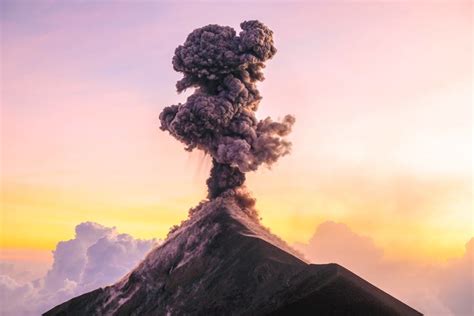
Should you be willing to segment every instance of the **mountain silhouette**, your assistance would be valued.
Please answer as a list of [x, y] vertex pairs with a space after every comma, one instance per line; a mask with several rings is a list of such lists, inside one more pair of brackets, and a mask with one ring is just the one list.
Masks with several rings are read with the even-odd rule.
[[81, 295], [53, 308], [43, 315], [261, 315], [422, 315], [415, 310], [374, 286], [338, 264], [310, 264], [301, 256], [259, 223], [258, 217], [251, 207], [246, 206], [247, 200], [238, 194], [218, 198], [202, 203], [191, 211], [190, 217], [169, 234], [165, 242], [150, 252], [136, 268], [115, 284]]

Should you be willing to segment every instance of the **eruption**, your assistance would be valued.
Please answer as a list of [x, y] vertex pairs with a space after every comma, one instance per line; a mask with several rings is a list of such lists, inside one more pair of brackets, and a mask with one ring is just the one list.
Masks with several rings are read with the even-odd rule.
[[262, 98], [256, 86], [257, 81], [263, 81], [264, 77], [262, 71], [267, 60], [273, 57], [276, 52], [273, 41], [273, 32], [259, 21], [244, 21], [240, 26], [242, 30], [238, 36], [233, 28], [225, 26], [209, 25], [195, 30], [189, 34], [184, 44], [176, 48], [172, 63], [175, 70], [184, 74], [183, 78], [176, 83], [177, 91], [181, 92], [188, 88], [195, 88], [194, 93], [182, 104], [167, 106], [160, 115], [161, 129], [166, 130], [177, 139], [186, 145], [186, 150], [200, 149], [211, 155], [213, 163], [210, 176], [207, 182], [209, 199], [216, 198], [226, 191], [243, 185], [245, 178], [245, 172], [256, 170], [261, 164], [272, 165], [279, 157], [289, 153], [292, 144], [283, 138], [291, 132], [295, 118], [287, 114], [281, 122], [276, 122], [268, 117], [263, 120], [257, 120], [255, 113]]
[[46, 312], [44, 316], [75, 315], [291, 315], [295, 314], [322, 315], [348, 315], [356, 313], [363, 315], [422, 315], [337, 264], [309, 264], [283, 241], [260, 224], [254, 200], [243, 186], [246, 172], [255, 170], [262, 164], [270, 165], [289, 152], [291, 144], [282, 137], [288, 135], [295, 119], [288, 115], [279, 123], [267, 118], [258, 122], [255, 116], [261, 97], [255, 83], [263, 80], [264, 62], [276, 54], [271, 31], [259, 21], [246, 21], [241, 24], [242, 30], [237, 37], [234, 28], [210, 25], [193, 31], [182, 45], [177, 48], [173, 60], [174, 69], [185, 75], [177, 84], [178, 92], [191, 87], [196, 89], [185, 103], [166, 107], [160, 115], [161, 127], [187, 146], [186, 150], [201, 149], [212, 156], [213, 165], [207, 182], [209, 199], [190, 209], [188, 218], [172, 228], [164, 242], [149, 253], [139, 265], [115, 284], [81, 295]]

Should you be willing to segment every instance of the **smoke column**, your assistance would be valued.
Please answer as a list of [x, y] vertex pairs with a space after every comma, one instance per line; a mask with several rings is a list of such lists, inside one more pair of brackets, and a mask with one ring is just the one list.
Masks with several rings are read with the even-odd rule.
[[194, 93], [182, 104], [172, 105], [164, 108], [160, 116], [161, 129], [167, 131], [178, 140], [186, 145], [186, 150], [200, 149], [211, 155], [213, 164], [210, 177], [207, 181], [208, 191], [208, 198], [212, 199], [217, 197], [227, 190], [242, 186], [245, 180], [245, 172], [256, 170], [262, 164], [271, 165], [280, 157], [289, 153], [292, 144], [283, 138], [291, 132], [295, 118], [287, 114], [280, 123], [268, 118], [258, 121], [255, 114], [261, 99], [256, 83], [265, 80], [262, 71], [267, 60], [273, 57], [276, 52], [273, 41], [273, 32], [259, 21], [244, 21], [240, 26], [242, 30], [237, 36], [236, 31], [231, 27], [215, 25], [209, 25], [195, 30], [189, 34], [184, 44], [176, 48], [172, 63], [175, 70], [185, 75], [176, 83], [177, 91], [181, 92], [188, 88], [195, 88]]

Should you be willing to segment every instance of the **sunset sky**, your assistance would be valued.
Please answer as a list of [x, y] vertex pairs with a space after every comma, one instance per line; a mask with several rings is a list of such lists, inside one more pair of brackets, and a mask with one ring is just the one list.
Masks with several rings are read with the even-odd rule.
[[269, 170], [264, 168], [248, 175], [247, 185], [254, 195], [264, 224], [291, 244], [308, 242], [320, 224], [328, 221], [343, 223], [353, 231], [370, 237], [386, 258], [413, 262], [438, 263], [463, 256], [466, 244], [474, 234], [472, 195], [472, 42], [472, 2], [398, 3], [355, 2], [351, 3], [285, 4], [263, 1], [258, 4], [247, 2], [222, 5], [208, 3], [180, 4], [149, 2], [121, 2], [1, 1], [1, 177], [2, 181], [1, 260], [22, 264], [51, 263], [51, 251], [59, 241], [73, 239], [75, 226], [81, 222], [93, 221], [140, 238], [164, 238], [171, 226], [186, 218], [188, 209], [205, 197], [210, 158], [199, 152], [188, 153], [173, 137], [159, 130], [158, 115], [163, 107], [185, 101], [190, 92], [178, 95], [174, 84], [181, 76], [172, 70], [171, 59], [175, 49], [193, 29], [208, 24], [228, 25], [237, 29], [243, 20], [259, 19], [273, 30], [278, 52], [265, 69], [266, 80], [258, 85], [263, 97], [257, 116], [279, 118], [292, 113], [296, 118], [295, 130], [289, 137], [293, 144], [292, 155], [284, 157]]

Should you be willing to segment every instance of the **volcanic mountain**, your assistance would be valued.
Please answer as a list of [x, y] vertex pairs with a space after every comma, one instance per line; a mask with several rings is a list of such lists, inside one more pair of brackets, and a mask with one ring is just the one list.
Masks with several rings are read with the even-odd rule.
[[44, 315], [312, 315], [421, 315], [418, 312], [368, 283], [337, 264], [316, 265], [307, 263], [302, 257], [261, 225], [255, 207], [255, 201], [244, 188], [245, 173], [257, 170], [260, 165], [270, 166], [283, 156], [290, 152], [291, 144], [286, 138], [296, 119], [287, 114], [280, 123], [269, 118], [258, 120], [255, 113], [262, 98], [256, 84], [264, 79], [263, 72], [266, 62], [277, 53], [273, 40], [273, 32], [260, 21], [242, 21], [240, 34], [228, 26], [208, 25], [190, 32], [184, 43], [176, 48], [172, 63], [175, 70], [182, 73], [184, 77], [175, 84], [178, 92], [191, 88], [195, 90], [185, 102], [165, 107], [160, 114], [160, 128], [187, 146], [186, 150], [200, 149], [212, 157], [212, 167], [208, 181], [208, 199], [190, 211], [189, 218], [171, 232], [164, 243], [155, 249], [131, 272], [116, 284], [79, 296], [52, 309]]
[[45, 315], [263, 315], [422, 315], [415, 310], [367, 282], [338, 264], [310, 264], [281, 240], [261, 225], [253, 207], [254, 201], [244, 192], [232, 190], [221, 196], [203, 203], [191, 210], [189, 218], [169, 234], [165, 242], [150, 252], [137, 267], [117, 283], [74, 298], [48, 311]]

